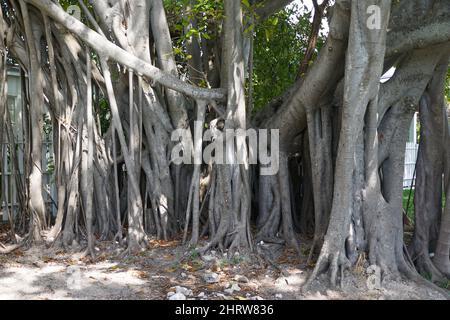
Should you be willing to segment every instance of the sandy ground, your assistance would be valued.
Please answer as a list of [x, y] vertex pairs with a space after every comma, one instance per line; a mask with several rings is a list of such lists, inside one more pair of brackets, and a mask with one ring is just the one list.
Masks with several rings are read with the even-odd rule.
[[[139, 299], [167, 299], [169, 294], [176, 291], [175, 287], [180, 286], [192, 291], [192, 295], [187, 295], [187, 299], [223, 299], [227, 300], [268, 299], [406, 299], [446, 299], [441, 293], [404, 281], [387, 283], [380, 290], [369, 290], [366, 284], [367, 276], [363, 273], [354, 272], [348, 273], [342, 290], [328, 290], [325, 278], [316, 282], [308, 293], [304, 293], [300, 290], [312, 268], [301, 263], [305, 257], [299, 257], [292, 251], [286, 250], [278, 260], [276, 269], [272, 264], [248, 259], [238, 256], [228, 259], [221, 254], [215, 253], [202, 258], [193, 250], [187, 251], [176, 242], [166, 242], [152, 241], [149, 249], [138, 255], [123, 257], [118, 257], [119, 249], [106, 244], [99, 244], [97, 259], [93, 262], [88, 258], [79, 259], [79, 254], [69, 254], [57, 249], [38, 247], [27, 250], [18, 250], [9, 255], [0, 256], [0, 299], [31, 299], [35, 300], [58, 299]], [[205, 283], [204, 275], [208, 272], [212, 272], [218, 276], [217, 283]], [[233, 284], [239, 291], [229, 292]], [[245, 276], [245, 282], [238, 278]]]

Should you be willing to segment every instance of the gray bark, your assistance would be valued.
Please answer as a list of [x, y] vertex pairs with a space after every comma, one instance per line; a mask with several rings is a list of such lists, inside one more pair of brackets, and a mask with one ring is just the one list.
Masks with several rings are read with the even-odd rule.
[[346, 255], [344, 245], [351, 218], [352, 188], [353, 183], [352, 178], [355, 168], [355, 155], [357, 138], [363, 128], [363, 119], [369, 104], [377, 104], [379, 81], [383, 69], [384, 55], [386, 48], [385, 44], [390, 11], [390, 1], [381, 1], [377, 3], [381, 9], [381, 29], [369, 30], [366, 25], [367, 7], [372, 4], [367, 1], [352, 2], [350, 28], [350, 35], [346, 62], [346, 66], [343, 113], [338, 153], [336, 165], [333, 202], [329, 226], [319, 259], [310, 280], [329, 267], [331, 273], [330, 277], [332, 285], [336, 285], [339, 271], [342, 279], [343, 271], [350, 264]]

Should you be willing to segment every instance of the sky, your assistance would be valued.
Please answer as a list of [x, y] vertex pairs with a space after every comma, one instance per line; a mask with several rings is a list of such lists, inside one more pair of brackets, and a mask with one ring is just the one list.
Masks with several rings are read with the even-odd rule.
[[[303, 3], [304, 7], [305, 5], [310, 11], [313, 7], [313, 4], [312, 0], [295, 0], [294, 3], [296, 3], [300, 5]], [[319, 5], [322, 1], [318, 1]]]
[[[294, 0], [293, 3], [297, 4], [301, 8], [307, 7], [306, 8], [306, 10], [309, 11], [313, 9], [314, 8], [312, 0]], [[323, 24], [324, 29], [324, 33], [327, 34], [329, 29], [328, 26], [326, 19], [325, 20]], [[319, 4], [323, 3], [321, 2], [323, 1], [318, 1]], [[311, 22], [313, 18], [313, 14], [311, 17]]]

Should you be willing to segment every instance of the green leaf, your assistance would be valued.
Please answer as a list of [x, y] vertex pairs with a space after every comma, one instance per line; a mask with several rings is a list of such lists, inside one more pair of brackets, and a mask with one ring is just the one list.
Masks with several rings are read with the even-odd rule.
[[265, 31], [266, 41], [269, 42], [271, 37], [271, 30], [267, 29]]
[[253, 31], [253, 30], [255, 26], [256, 25], [252, 24], [243, 32], [246, 34], [247, 34]]

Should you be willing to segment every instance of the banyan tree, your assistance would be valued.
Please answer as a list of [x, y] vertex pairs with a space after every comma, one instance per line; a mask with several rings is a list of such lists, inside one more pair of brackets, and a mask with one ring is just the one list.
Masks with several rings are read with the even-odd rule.
[[[363, 258], [380, 269], [384, 280], [402, 276], [422, 282], [419, 273], [431, 275], [433, 281], [450, 276], [450, 136], [445, 89], [450, 57], [450, 2], [446, 0], [356, 0], [314, 1], [316, 10], [304, 62], [298, 60], [299, 76], [289, 89], [260, 110], [253, 109], [253, 44], [255, 27], [292, 0], [203, 0], [199, 1], [127, 0], [65, 1], [49, 0], [2, 0], [0, 23], [2, 62], [0, 81], [0, 140], [16, 146], [6, 100], [6, 66], [10, 59], [20, 66], [23, 84], [23, 174], [15, 174], [19, 203], [17, 212], [10, 214], [10, 226], [19, 243], [1, 250], [5, 253], [20, 245], [34, 245], [46, 242], [69, 249], [75, 243], [82, 243], [93, 258], [96, 241], [116, 241], [129, 253], [147, 248], [148, 238], [170, 239], [182, 235], [184, 245], [197, 247], [201, 254], [213, 249], [250, 253], [263, 243], [267, 251], [289, 246], [299, 250], [298, 233], [309, 229], [314, 235], [308, 259], [316, 264], [309, 281], [326, 272], [333, 286], [344, 280], [345, 272]], [[410, 123], [415, 113], [420, 112], [420, 146], [416, 172], [414, 237], [409, 244], [404, 241], [402, 197], [405, 150]], [[45, 203], [42, 167], [43, 114], [49, 112], [53, 144], [57, 213], [52, 217]], [[258, 141], [270, 141], [263, 147], [277, 154], [277, 172], [263, 174], [268, 162], [251, 162], [250, 136], [236, 135], [223, 142], [227, 130], [256, 129]], [[321, 21], [327, 17], [329, 28], [326, 40], [316, 55], [317, 39]], [[194, 158], [209, 148], [216, 157], [221, 146], [226, 162]], [[8, 148], [14, 172], [18, 172], [18, 148]], [[189, 14], [192, 10], [213, 7], [218, 14], [212, 18], [205, 13]], [[380, 78], [389, 70], [396, 70], [388, 81], [381, 83]], [[181, 49], [174, 50], [174, 39], [182, 37]], [[69, 3], [79, 10], [72, 15], [66, 10]], [[173, 161], [174, 153], [181, 155], [185, 162]], [[172, 138], [181, 129], [184, 138]], [[187, 57], [184, 64], [179, 64], [180, 56]], [[203, 32], [191, 32], [199, 25]], [[210, 137], [201, 134], [208, 129]]]

